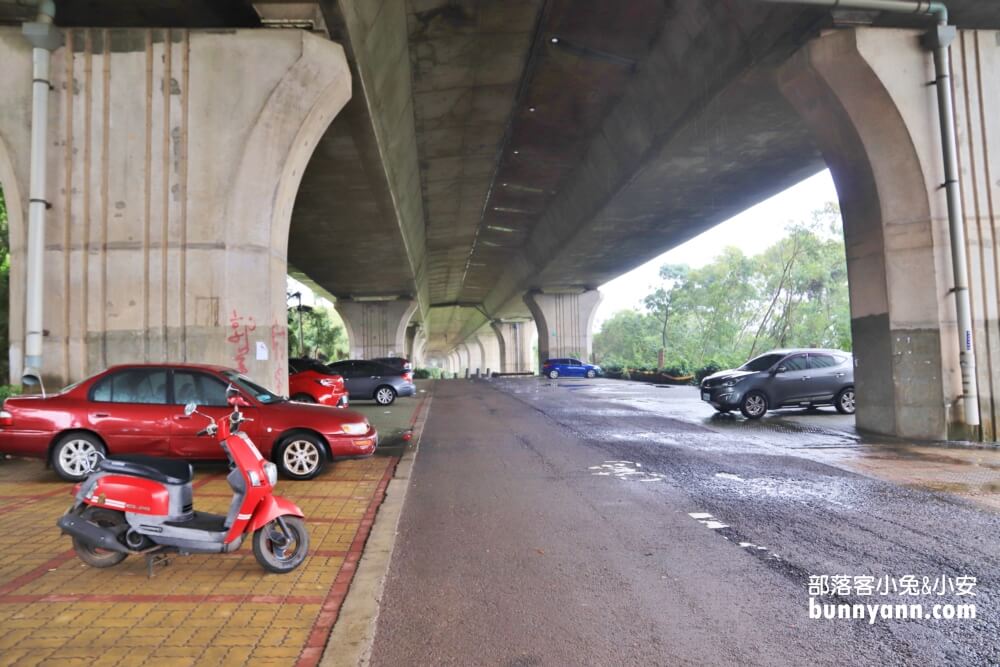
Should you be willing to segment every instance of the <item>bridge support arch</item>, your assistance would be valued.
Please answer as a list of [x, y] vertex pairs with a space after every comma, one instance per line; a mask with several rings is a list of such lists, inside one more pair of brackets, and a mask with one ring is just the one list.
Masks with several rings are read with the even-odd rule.
[[402, 299], [382, 301], [341, 300], [336, 301], [336, 308], [345, 325], [349, 339], [351, 357], [357, 359], [367, 359], [396, 356], [405, 356], [409, 347], [407, 343], [407, 330], [410, 320], [418, 305], [416, 301], [411, 299]]
[[499, 370], [504, 373], [527, 373], [533, 370], [531, 342], [531, 329], [535, 327], [531, 321], [496, 321], [491, 323], [491, 327], [496, 336], [500, 361]]
[[[780, 89], [812, 130], [836, 182], [844, 222], [859, 403], [856, 423], [864, 430], [902, 437], [934, 440], [977, 436], [963, 427], [962, 396], [947, 207], [942, 184], [944, 175], [937, 107], [932, 56], [920, 46], [920, 32], [863, 28], [830, 33], [809, 43], [780, 70]], [[1000, 223], [993, 201], [1000, 201], [1000, 186], [986, 178], [1000, 151], [1000, 98], [994, 80], [981, 76], [1000, 67], [996, 33], [961, 32], [952, 47], [956, 123], [959, 139], [960, 182], [964, 203], [979, 393], [984, 438], [996, 439], [996, 392], [1000, 387], [998, 308], [996, 241]]]
[[536, 323], [538, 334], [538, 352], [539, 366], [548, 358], [572, 357], [588, 362], [592, 353], [593, 335], [592, 330], [594, 317], [602, 296], [598, 290], [587, 290], [579, 292], [562, 293], [530, 292], [523, 297]]
[[[286, 258], [290, 216], [301, 176], [317, 142], [351, 95], [351, 78], [342, 47], [301, 31], [251, 30], [199, 32], [177, 29], [66, 29], [64, 46], [53, 52], [47, 165], [49, 187], [45, 259], [43, 373], [51, 388], [120, 362], [194, 361], [236, 366], [278, 392], [287, 389]], [[0, 141], [22, 160], [27, 160], [28, 124], [18, 121], [31, 111], [31, 51], [15, 28], [0, 28], [0, 88]], [[25, 295], [19, 267], [11, 286], [11, 313], [23, 313]], [[26, 261], [23, 244], [12, 244], [12, 266]], [[26, 173], [17, 172], [17, 190], [26, 192]], [[16, 350], [24, 332], [11, 331]]]

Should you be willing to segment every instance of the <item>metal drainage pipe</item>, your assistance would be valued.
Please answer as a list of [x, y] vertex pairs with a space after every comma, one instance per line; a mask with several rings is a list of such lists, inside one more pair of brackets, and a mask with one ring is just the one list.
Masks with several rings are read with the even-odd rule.
[[931, 16], [938, 20], [935, 29], [924, 35], [923, 45], [933, 52], [940, 130], [945, 176], [944, 184], [947, 201], [955, 298], [960, 349], [959, 358], [962, 384], [964, 423], [970, 426], [980, 426], [980, 421], [975, 354], [973, 346], [971, 307], [968, 286], [968, 268], [964, 219], [959, 182], [956, 135], [950, 74], [951, 68], [949, 47], [956, 34], [955, 28], [949, 25], [948, 9], [942, 2], [917, 0], [758, 0], [762, 2], [825, 6], [823, 7], [880, 11]]
[[32, 44], [33, 78], [33, 91], [30, 147], [29, 216], [27, 244], [25, 361], [22, 381], [26, 384], [41, 384], [43, 338], [45, 215], [49, 206], [46, 196], [46, 161], [48, 106], [51, 51], [62, 44], [61, 36], [54, 25], [55, 5], [52, 0], [44, 0], [38, 4], [38, 14], [35, 22], [23, 24], [23, 35]]

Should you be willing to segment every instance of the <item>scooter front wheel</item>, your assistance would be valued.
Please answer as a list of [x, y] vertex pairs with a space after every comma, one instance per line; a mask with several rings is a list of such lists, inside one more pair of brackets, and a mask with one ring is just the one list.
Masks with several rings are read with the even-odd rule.
[[253, 550], [258, 563], [268, 571], [276, 573], [287, 573], [297, 568], [304, 560], [307, 554], [309, 545], [309, 536], [303, 520], [298, 517], [284, 516], [272, 521], [255, 531], [253, 538]]

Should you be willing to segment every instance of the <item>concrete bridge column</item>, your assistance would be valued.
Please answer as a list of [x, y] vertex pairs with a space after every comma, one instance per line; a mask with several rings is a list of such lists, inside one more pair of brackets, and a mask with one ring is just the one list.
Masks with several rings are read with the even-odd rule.
[[538, 356], [540, 363], [549, 358], [573, 357], [586, 361], [591, 357], [593, 336], [592, 332], [593, 320], [597, 307], [601, 300], [601, 293], [596, 290], [587, 290], [582, 292], [560, 293], [531, 292], [525, 295], [524, 300], [532, 314], [536, 324], [538, 333]]
[[[47, 145], [48, 184], [45, 245], [43, 374], [50, 388], [82, 378], [115, 363], [153, 361], [209, 362], [236, 367], [279, 392], [287, 388], [286, 259], [290, 215], [300, 180], [315, 145], [350, 96], [350, 74], [341, 46], [300, 31], [250, 30], [195, 32], [179, 29], [65, 29], [65, 46], [53, 52]], [[15, 28], [0, 28], [0, 177], [11, 211], [11, 375], [21, 376], [24, 337], [26, 220], [32, 78], [31, 48]]]
[[365, 359], [407, 355], [406, 331], [412, 316], [418, 306], [416, 300], [404, 299], [385, 301], [359, 301], [343, 299], [337, 301], [335, 306], [343, 321], [349, 338], [350, 354], [353, 359]]
[[500, 347], [498, 338], [491, 328], [480, 332], [476, 335], [483, 351], [483, 364], [482, 373], [486, 375], [487, 369], [491, 372], [500, 372]]
[[426, 346], [426, 336], [423, 328], [418, 328], [415, 333], [410, 358], [414, 368], [426, 366], [427, 362], [425, 350]]
[[457, 371], [461, 377], [466, 376], [467, 371], [471, 374], [470, 366], [471, 364], [471, 354], [468, 345], [464, 343], [460, 343], [456, 348], [458, 363]]
[[507, 373], [518, 373], [531, 372], [533, 368], [531, 341], [531, 330], [535, 325], [531, 322], [508, 322], [498, 321], [491, 324], [498, 343], [500, 359], [500, 372]]
[[[962, 398], [949, 231], [937, 106], [932, 55], [921, 47], [919, 31], [858, 29], [833, 32], [809, 43], [779, 73], [782, 91], [813, 131], [835, 180], [844, 220], [858, 397], [857, 424], [865, 430], [902, 437], [937, 440], [952, 437], [976, 437], [962, 428]], [[980, 404], [984, 438], [996, 439], [997, 393], [1000, 388], [1000, 347], [996, 247], [1000, 232], [1000, 218], [993, 202], [1000, 201], [1000, 183], [990, 176], [990, 164], [1000, 152], [1000, 94], [995, 77], [980, 74], [1000, 69], [999, 33], [964, 31], [952, 45], [952, 76], [960, 159], [960, 182], [964, 205]]]

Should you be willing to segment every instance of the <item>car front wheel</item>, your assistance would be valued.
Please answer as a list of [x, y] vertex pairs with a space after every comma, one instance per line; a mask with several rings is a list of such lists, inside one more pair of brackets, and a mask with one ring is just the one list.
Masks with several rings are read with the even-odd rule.
[[740, 410], [745, 417], [749, 419], [759, 419], [768, 411], [768, 402], [766, 396], [762, 393], [757, 391], [753, 391], [746, 394], [740, 406]]
[[548, 372], [548, 377], [551, 379], [555, 379], [559, 377], [559, 374], [557, 370], [553, 369]]
[[842, 414], [854, 414], [856, 408], [855, 389], [852, 387], [847, 387], [838, 394], [835, 405], [837, 410]]
[[377, 388], [374, 395], [374, 399], [379, 405], [386, 406], [390, 405], [396, 400], [396, 392], [392, 386], [384, 385]]
[[278, 449], [278, 453], [275, 461], [279, 469], [284, 476], [296, 480], [306, 480], [315, 477], [322, 469], [326, 460], [324, 448], [318, 437], [310, 433], [300, 432], [288, 436]]
[[63, 437], [55, 446], [52, 453], [51, 464], [56, 473], [65, 481], [78, 482], [84, 480], [96, 468], [100, 458], [106, 454], [106, 450], [102, 442], [94, 435], [87, 433], [70, 433]]

